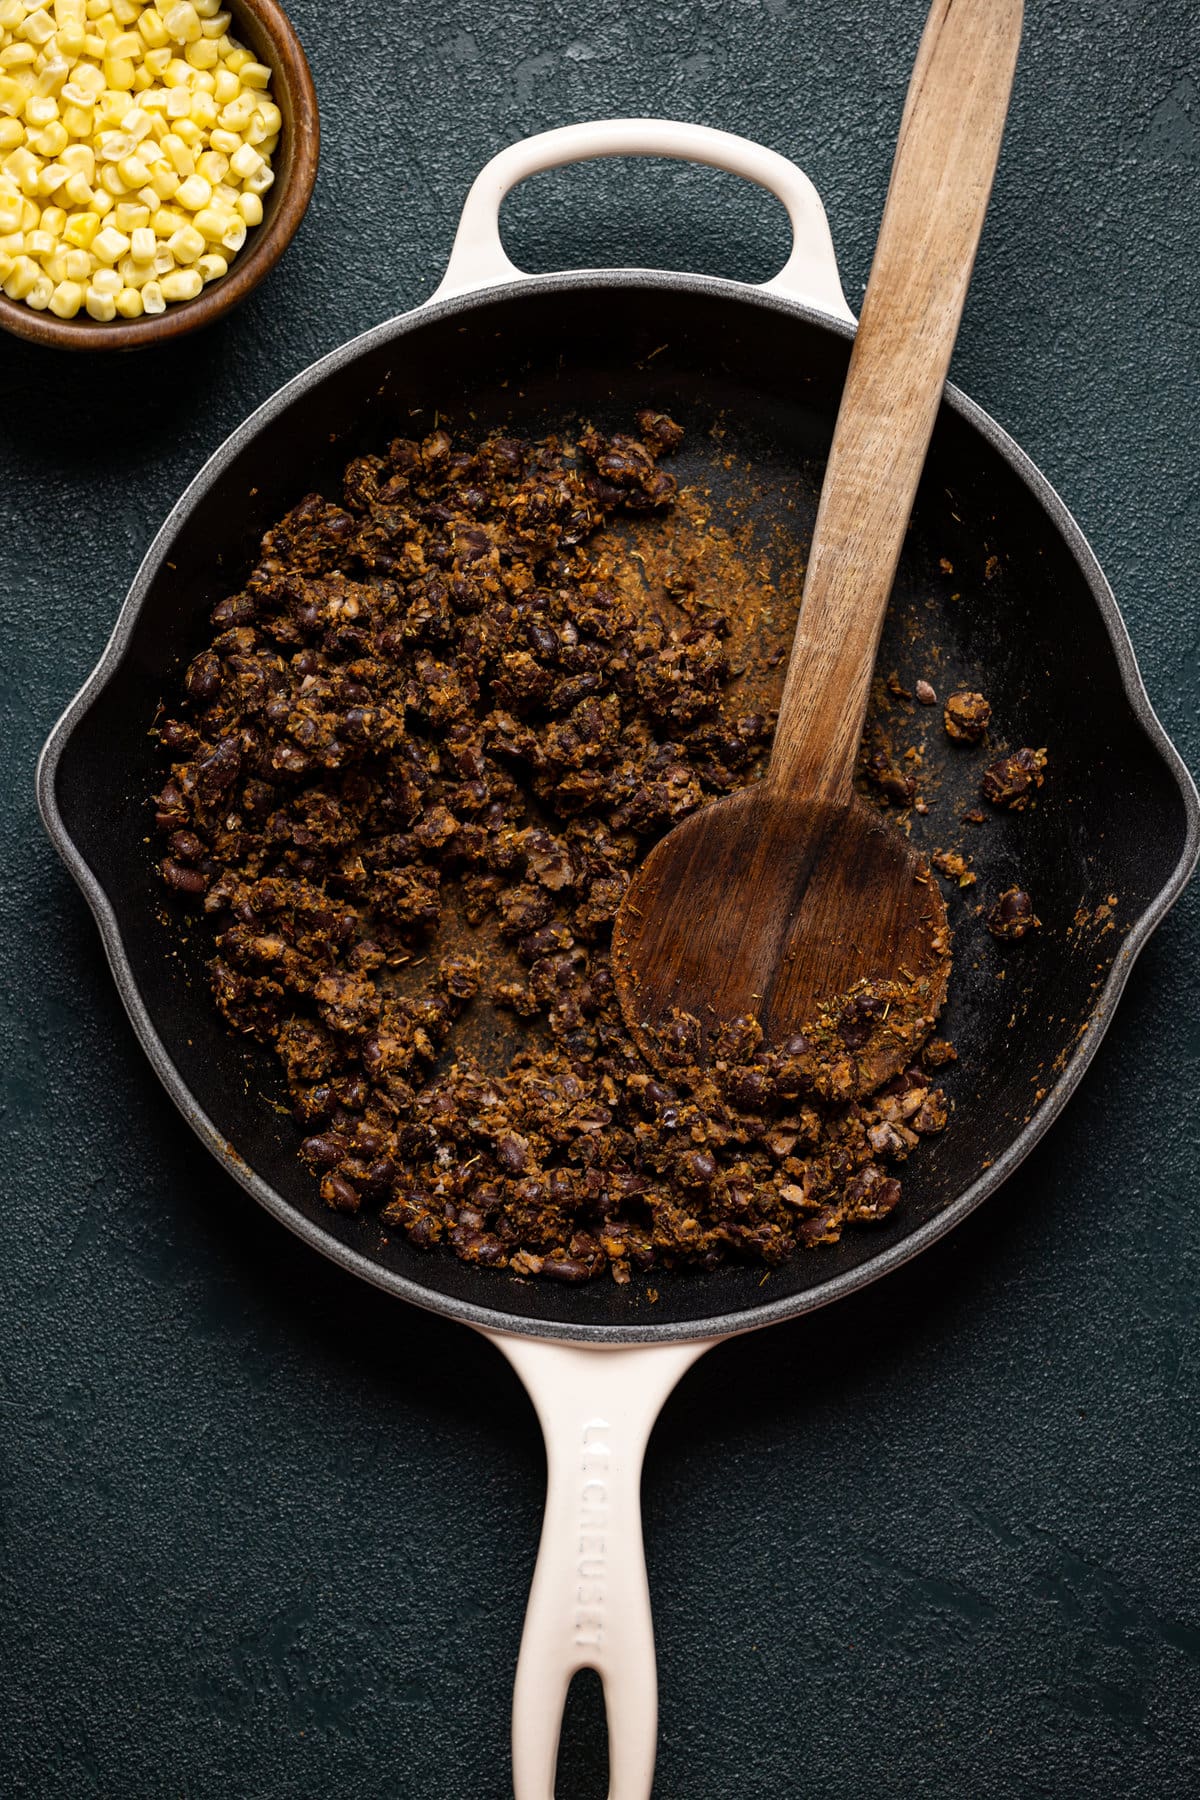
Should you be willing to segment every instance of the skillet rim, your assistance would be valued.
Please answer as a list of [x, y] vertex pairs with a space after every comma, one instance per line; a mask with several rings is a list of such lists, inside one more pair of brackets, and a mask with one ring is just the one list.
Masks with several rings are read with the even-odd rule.
[[91, 673], [49, 733], [36, 767], [36, 794], [43, 825], [95, 917], [118, 992], [148, 1061], [182, 1115], [214, 1157], [253, 1198], [300, 1239], [348, 1272], [412, 1304], [483, 1330], [601, 1347], [723, 1339], [817, 1310], [893, 1271], [948, 1234], [1012, 1174], [1058, 1117], [1091, 1063], [1115, 1011], [1136, 958], [1186, 885], [1200, 857], [1200, 796], [1186, 766], [1151, 706], [1115, 595], [1078, 523], [1048, 480], [1001, 426], [956, 386], [946, 383], [944, 402], [1000, 455], [1049, 516], [1085, 581], [1108, 634], [1128, 704], [1176, 783], [1187, 816], [1183, 850], [1172, 874], [1131, 928], [1089, 1015], [1089, 1028], [1036, 1112], [1004, 1152], [948, 1205], [888, 1249], [808, 1290], [733, 1313], [646, 1325], [592, 1325], [526, 1318], [493, 1306], [457, 1300], [378, 1264], [302, 1215], [244, 1161], [195, 1101], [152, 1023], [128, 960], [116, 911], [68, 831], [58, 806], [57, 779], [61, 757], [79, 721], [121, 666], [141, 611], [182, 522], [235, 456], [301, 394], [367, 352], [428, 322], [464, 314], [497, 300], [607, 286], [697, 293], [786, 314], [852, 339], [854, 326], [788, 296], [727, 278], [635, 268], [538, 274], [426, 302], [349, 340], [293, 377], [264, 401], [211, 454], [169, 511], [134, 576], [107, 644]]

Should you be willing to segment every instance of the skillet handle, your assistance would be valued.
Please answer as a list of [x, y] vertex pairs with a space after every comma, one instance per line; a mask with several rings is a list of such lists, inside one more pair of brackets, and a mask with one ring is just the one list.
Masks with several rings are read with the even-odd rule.
[[817, 191], [807, 176], [785, 157], [750, 140], [704, 126], [659, 119], [620, 119], [583, 123], [537, 134], [506, 148], [485, 165], [468, 193], [445, 275], [433, 298], [440, 299], [523, 277], [504, 252], [499, 229], [500, 207], [510, 189], [534, 173], [572, 163], [610, 156], [654, 156], [695, 162], [724, 169], [759, 184], [777, 197], [786, 208], [793, 228], [793, 248], [782, 271], [762, 286], [845, 321], [854, 322], [843, 293], [826, 215]]
[[484, 1332], [509, 1361], [534, 1402], [546, 1443], [548, 1490], [538, 1554], [521, 1643], [514, 1691], [512, 1733], [513, 1786], [516, 1800], [553, 1800], [562, 1711], [571, 1679], [580, 1669], [594, 1668], [603, 1683], [609, 1736], [609, 1800], [650, 1800], [656, 1751], [657, 1687], [654, 1642], [641, 1530], [640, 1481], [645, 1445], [661, 1406], [687, 1368], [714, 1342], [603, 1348]]

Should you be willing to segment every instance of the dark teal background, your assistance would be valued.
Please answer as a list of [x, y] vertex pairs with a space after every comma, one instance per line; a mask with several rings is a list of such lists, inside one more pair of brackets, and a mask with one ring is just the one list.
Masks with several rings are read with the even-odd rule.
[[[153, 530], [203, 459], [255, 404], [320, 353], [432, 291], [470, 178], [494, 150], [528, 132], [580, 118], [650, 112], [729, 127], [794, 156], [824, 194], [851, 303], [861, 296], [922, 7], [919, 0], [511, 0], [510, 6], [295, 2], [324, 110], [323, 164], [314, 205], [281, 268], [232, 320], [163, 352], [85, 360], [0, 341], [0, 558], [4, 872], [0, 1332], [2, 1489], [0, 1794], [206, 1800], [504, 1800], [508, 1698], [539, 1516], [543, 1460], [531, 1410], [497, 1354], [469, 1333], [359, 1287], [295, 1243], [210, 1164], [159, 1089], [120, 1010], [90, 917], [39, 829], [31, 786], [37, 747], [94, 662]], [[645, 1478], [648, 1549], [661, 1640], [661, 1800], [1183, 1797], [1200, 1789], [1200, 1609], [1197, 1598], [1199, 960], [1194, 889], [1150, 944], [1097, 1061], [1063, 1120], [1005, 1190], [922, 1264], [825, 1315], [718, 1349], [697, 1365], [666, 1410]], [[1200, 41], [1191, 0], [1034, 0], [1007, 142], [954, 373], [1040, 463], [1082, 521], [1117, 591], [1155, 707], [1193, 767], [1200, 763], [1197, 595]], [[635, 261], [763, 278], [783, 260], [785, 225], [777, 204], [727, 177], [665, 165], [615, 164], [535, 179], [505, 209], [509, 249], [528, 268]], [[603, 1794], [603, 1753], [593, 1697], [570, 1712], [560, 1800]]]

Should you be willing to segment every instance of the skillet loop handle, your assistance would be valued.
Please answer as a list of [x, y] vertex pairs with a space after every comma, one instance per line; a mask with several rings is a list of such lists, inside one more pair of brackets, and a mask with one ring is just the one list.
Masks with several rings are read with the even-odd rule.
[[513, 1699], [512, 1748], [514, 1800], [553, 1800], [562, 1715], [570, 1680], [580, 1669], [595, 1669], [603, 1683], [609, 1738], [609, 1800], [650, 1800], [657, 1735], [657, 1688], [654, 1640], [641, 1530], [640, 1483], [645, 1445], [663, 1402], [707, 1344], [646, 1345], [608, 1349], [484, 1332], [506, 1357], [531, 1396], [542, 1427], [547, 1455], [548, 1488], [540, 1543], [520, 1649]]
[[503, 150], [482, 169], [468, 193], [445, 275], [433, 298], [440, 299], [523, 278], [504, 250], [499, 229], [500, 206], [510, 189], [534, 173], [576, 162], [611, 156], [652, 156], [695, 162], [733, 172], [767, 189], [786, 207], [792, 227], [793, 247], [783, 270], [763, 286], [837, 318], [854, 323], [843, 293], [827, 219], [820, 197], [809, 178], [782, 155], [741, 137], [699, 125], [656, 119], [625, 119], [584, 123], [536, 134]]

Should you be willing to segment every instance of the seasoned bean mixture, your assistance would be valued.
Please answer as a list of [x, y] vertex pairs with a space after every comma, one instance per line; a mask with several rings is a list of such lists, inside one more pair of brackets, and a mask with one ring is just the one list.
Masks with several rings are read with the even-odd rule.
[[[607, 576], [593, 540], [614, 515], [669, 515], [677, 485], [660, 461], [683, 437], [669, 417], [643, 411], [632, 434], [523, 442], [497, 434], [461, 447], [443, 429], [351, 463], [340, 503], [311, 494], [269, 533], [245, 587], [215, 606], [212, 637], [158, 728], [171, 773], [156, 801], [166, 885], [205, 910], [212, 930], [211, 993], [229, 1028], [274, 1049], [304, 1136], [299, 1151], [332, 1209], [373, 1212], [421, 1248], [445, 1244], [466, 1261], [567, 1282], [740, 1257], [772, 1264], [894, 1210], [904, 1160], [948, 1119], [935, 1071], [955, 1056], [925, 1017], [911, 1021], [909, 1065], [872, 1093], [857, 1060], [887, 1012], [888, 996], [863, 985], [814, 1032], [768, 1051], [752, 1018], [726, 1028], [709, 1069], [699, 1069], [686, 1016], [658, 1069], [641, 1058], [619, 1014], [609, 960], [611, 924], [639, 858], [679, 817], [760, 774], [774, 718], [739, 706], [727, 656], [722, 595], [679, 581], [668, 606], [636, 605]], [[481, 1009], [500, 1007], [513, 1028], [503, 1055], [472, 1026]]]

